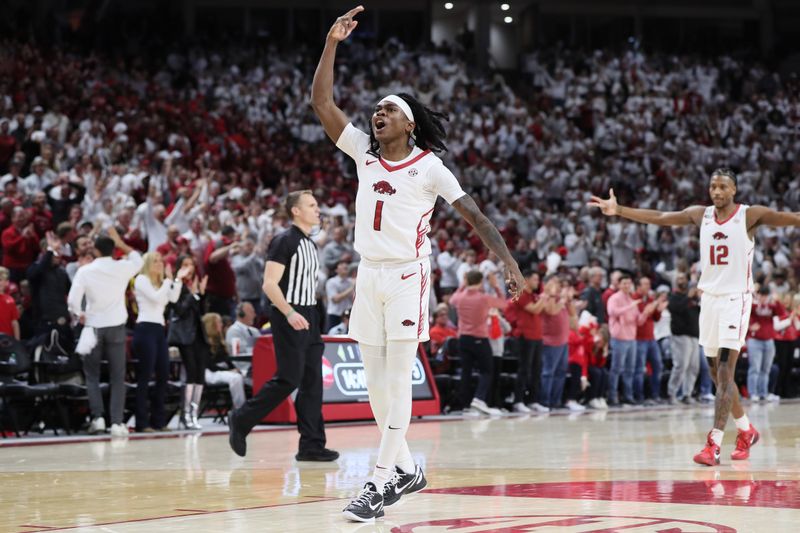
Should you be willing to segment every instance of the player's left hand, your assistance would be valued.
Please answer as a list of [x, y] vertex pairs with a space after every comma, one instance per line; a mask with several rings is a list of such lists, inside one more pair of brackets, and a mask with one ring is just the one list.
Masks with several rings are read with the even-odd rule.
[[505, 277], [506, 285], [510, 294], [511, 294], [514, 300], [518, 299], [526, 285], [526, 281], [516, 262], [513, 262], [512, 264], [505, 267]]

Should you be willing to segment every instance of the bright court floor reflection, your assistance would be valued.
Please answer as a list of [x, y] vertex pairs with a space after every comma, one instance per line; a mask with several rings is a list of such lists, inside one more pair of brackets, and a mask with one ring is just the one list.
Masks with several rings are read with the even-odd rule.
[[637, 532], [800, 532], [800, 403], [751, 406], [749, 416], [762, 435], [749, 460], [734, 463], [728, 458], [734, 446], [735, 429], [731, 421], [725, 435], [722, 466], [710, 468], [692, 464], [692, 456], [701, 448], [713, 417], [711, 408], [684, 408], [561, 416], [429, 421], [411, 424], [409, 446], [429, 478], [429, 488], [387, 509], [386, 519], [372, 526], [345, 522], [339, 512], [370, 475], [379, 439], [374, 424], [328, 427], [329, 446], [342, 452], [338, 462], [330, 464], [298, 463], [293, 460], [297, 442], [296, 431], [258, 431], [249, 437], [247, 458], [238, 458], [228, 448], [227, 435], [201, 435], [0, 448], [0, 531], [182, 532], [301, 531], [429, 533], [442, 532], [614, 531]]

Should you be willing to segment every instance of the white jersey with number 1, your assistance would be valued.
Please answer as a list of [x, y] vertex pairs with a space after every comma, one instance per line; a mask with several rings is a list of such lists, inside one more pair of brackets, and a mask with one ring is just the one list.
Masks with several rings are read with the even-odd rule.
[[713, 295], [739, 294], [753, 292], [752, 268], [754, 241], [749, 236], [746, 221], [747, 205], [738, 204], [730, 217], [723, 221], [717, 220], [714, 206], [706, 207], [700, 230], [701, 266], [701, 275], [697, 287], [704, 292]]
[[423, 342], [429, 340], [430, 262], [431, 245], [427, 235], [437, 196], [442, 196], [450, 205], [464, 195], [458, 181], [436, 155], [415, 147], [409, 156], [401, 161], [386, 161], [370, 152], [369, 135], [348, 124], [337, 141], [337, 146], [356, 162], [358, 181], [354, 246], [361, 256], [356, 283], [356, 293], [349, 325], [349, 336], [359, 342], [373, 346], [386, 346], [389, 341], [412, 341]]
[[387, 161], [368, 152], [370, 148], [369, 135], [348, 123], [337, 142], [337, 146], [356, 162], [358, 181], [354, 248], [363, 257], [374, 262], [392, 262], [414, 261], [431, 255], [431, 245], [427, 235], [430, 230], [429, 222], [432, 215], [437, 196], [442, 196], [450, 205], [463, 196], [464, 192], [454, 175], [445, 167], [440, 158], [431, 152], [414, 147], [410, 155], [401, 161]]

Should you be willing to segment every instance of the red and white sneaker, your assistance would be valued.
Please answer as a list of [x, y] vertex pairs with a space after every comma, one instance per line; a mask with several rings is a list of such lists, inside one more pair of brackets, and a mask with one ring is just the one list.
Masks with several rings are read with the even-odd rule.
[[750, 448], [758, 442], [760, 435], [751, 423], [749, 429], [744, 431], [738, 430], [735, 449], [731, 454], [731, 460], [745, 460], [749, 458], [750, 452]]
[[711, 437], [711, 433], [709, 432], [706, 445], [701, 452], [694, 456], [694, 463], [700, 464], [708, 466], [715, 466], [720, 464], [720, 457], [721, 453], [720, 448], [717, 444], [715, 444]]

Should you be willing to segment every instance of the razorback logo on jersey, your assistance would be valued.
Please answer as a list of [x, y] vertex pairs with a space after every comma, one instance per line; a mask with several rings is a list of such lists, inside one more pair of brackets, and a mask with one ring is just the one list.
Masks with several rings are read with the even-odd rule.
[[713, 234], [712, 237], [715, 240], [723, 240], [728, 238], [728, 236], [721, 232], [717, 232]]
[[373, 184], [373, 190], [378, 193], [381, 194], [393, 195], [397, 192], [395, 188], [392, 187], [390, 183], [384, 180], [382, 180]]
[[416, 323], [413, 321], [409, 319], [407, 319], [402, 322], [402, 324], [403, 326], [410, 327], [415, 325]]

